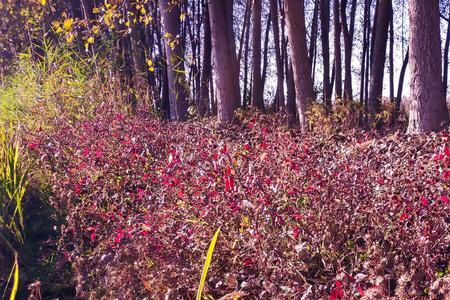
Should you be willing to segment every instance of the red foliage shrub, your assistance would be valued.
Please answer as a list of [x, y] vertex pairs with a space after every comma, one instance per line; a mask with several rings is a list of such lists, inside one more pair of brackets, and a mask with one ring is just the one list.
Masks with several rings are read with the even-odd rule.
[[440, 294], [443, 288], [437, 283], [450, 276], [450, 206], [448, 202], [450, 178], [449, 133], [410, 136], [398, 134], [372, 139], [366, 133], [354, 131], [341, 135], [298, 135], [285, 129], [281, 117], [253, 115], [242, 122], [242, 126], [219, 127], [212, 122], [192, 123], [170, 123], [148, 119], [145, 112], [125, 117], [105, 107], [98, 110], [95, 119], [81, 122], [74, 126], [62, 125], [53, 134], [37, 133], [29, 149], [51, 175], [54, 205], [67, 210], [67, 225], [63, 230], [63, 247], [74, 270], [78, 296], [82, 298], [159, 299], [186, 299], [194, 297], [207, 246], [215, 230], [220, 226], [221, 230], [207, 282], [207, 292], [217, 298], [240, 288], [253, 298], [264, 299], [322, 298], [341, 299], [394, 296], [401, 300]]

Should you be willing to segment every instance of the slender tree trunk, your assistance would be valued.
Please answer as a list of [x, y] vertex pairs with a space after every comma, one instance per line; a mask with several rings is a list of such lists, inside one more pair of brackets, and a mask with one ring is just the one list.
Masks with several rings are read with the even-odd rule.
[[234, 34], [233, 29], [233, 1], [212, 0], [208, 0], [211, 27], [212, 47], [214, 54], [214, 64], [216, 79], [218, 115], [219, 122], [232, 122], [234, 118], [234, 112], [240, 100], [239, 75]]
[[277, 86], [276, 101], [275, 110], [279, 110], [280, 107], [284, 106], [284, 79], [282, 58], [281, 58], [279, 29], [277, 0], [270, 0], [270, 11], [272, 19], [272, 29], [274, 41], [275, 52], [277, 72]]
[[445, 98], [442, 89], [442, 72], [440, 38], [439, 0], [409, 0], [409, 24], [410, 62], [411, 82], [410, 86], [411, 92], [411, 104], [409, 116], [408, 132], [413, 133], [426, 132], [440, 130], [449, 123], [449, 116]]
[[339, 20], [339, 15], [340, 17], [339, 10], [340, 12], [339, 5], [339, 0], [333, 0], [333, 12], [334, 34], [334, 53], [335, 57], [334, 61], [335, 65], [335, 99], [342, 99], [342, 72], [341, 51], [341, 41], [340, 37], [341, 33], [341, 28]]
[[[249, 80], [248, 76], [249, 74], [248, 70], [249, 60], [249, 53], [250, 33], [250, 21], [246, 29], [245, 39], [244, 52], [244, 71], [243, 69], [244, 75], [244, 79], [243, 100], [243, 107], [247, 106], [250, 100], [250, 94], [251, 94], [248, 82]], [[252, 0], [248, 0], [249, 2]], [[249, 15], [250, 17], [250, 13], [249, 11]]]
[[449, 11], [449, 20], [447, 20], [447, 32], [446, 37], [444, 50], [443, 75], [443, 92], [445, 100], [447, 98], [448, 80], [448, 68], [449, 58], [450, 38], [450, 1], [448, 1]]
[[314, 3], [313, 16], [311, 28], [310, 42], [309, 53], [308, 58], [309, 56], [309, 62], [311, 66], [311, 73], [312, 71], [313, 63], [315, 50], [316, 48], [317, 41], [318, 23], [319, 1], [320, 0], [315, 0]]
[[330, 47], [329, 43], [330, 17], [330, 0], [320, 0], [320, 9], [321, 31], [322, 52], [323, 60], [323, 101], [325, 109], [328, 113], [331, 109], [331, 99], [332, 91], [330, 79]]
[[268, 16], [267, 21], [265, 33], [264, 45], [263, 54], [263, 63], [262, 76], [261, 74], [263, 93], [264, 91], [265, 83], [267, 74], [268, 60], [268, 53], [269, 37], [271, 18], [270, 11]]
[[369, 25], [368, 24], [368, 15], [370, 11], [370, 4], [369, 0], [365, 0], [364, 5], [363, 29], [363, 48], [361, 62], [361, 67], [360, 94], [360, 104], [363, 105], [364, 103], [364, 93], [365, 81], [368, 79], [365, 77], [366, 61], [366, 54], [368, 50], [368, 37], [367, 39]]
[[212, 62], [211, 55], [211, 31], [209, 18], [208, 5], [209, 4], [205, 3], [203, 15], [204, 30], [203, 41], [203, 63], [201, 77], [200, 98], [200, 102], [199, 111], [201, 118], [205, 115], [208, 110], [209, 104], [209, 80], [211, 76], [211, 66]]
[[370, 83], [370, 90], [368, 102], [369, 108], [369, 121], [375, 125], [376, 119], [376, 115], [380, 112], [383, 88], [384, 67], [386, 56], [386, 49], [388, 33], [390, 15], [392, 4], [391, 0], [379, 0], [378, 4], [379, 6], [376, 27], [377, 28], [375, 36], [373, 38], [375, 39], [373, 53], [373, 59]]
[[397, 93], [397, 96], [395, 100], [395, 110], [397, 116], [399, 114], [402, 97], [403, 87], [405, 74], [409, 59], [409, 48], [408, 48], [404, 59], [402, 65], [399, 78]]
[[252, 89], [252, 105], [260, 110], [264, 110], [263, 95], [263, 91], [261, 71], [261, 11], [262, 9], [261, 4], [261, 0], [253, 0], [252, 15], [253, 24], [252, 39], [253, 60], [252, 65], [252, 76], [253, 80]]
[[394, 96], [394, 37], [393, 16], [393, 10], [391, 6], [389, 29], [390, 27], [389, 36], [389, 71], [390, 76], [389, 80], [390, 88], [390, 101], [393, 102], [395, 101]]
[[306, 118], [305, 114], [308, 102], [308, 101], [313, 99], [313, 88], [308, 57], [308, 53], [306, 39], [305, 16], [304, 7], [304, 0], [285, 0], [286, 20], [290, 47], [290, 52], [292, 60], [292, 65], [294, 77], [296, 96], [296, 102], [301, 131], [306, 131]]
[[187, 93], [185, 85], [184, 52], [182, 46], [183, 42], [177, 39], [180, 34], [180, 14], [181, 12], [179, 4], [171, 5], [169, 0], [161, 0], [159, 1], [165, 34], [167, 38], [165, 42], [166, 55], [168, 63], [168, 69], [167, 67], [169, 89], [170, 117], [172, 121], [183, 121], [187, 119], [187, 109], [188, 105], [187, 98]]
[[288, 58], [286, 56], [286, 64], [288, 64], [287, 73], [287, 101], [286, 105], [288, 120], [288, 127], [290, 128], [294, 127], [294, 126], [296, 122], [296, 102], [295, 104], [296, 96], [295, 85], [292, 65], [293, 64], [288, 62]]
[[367, 27], [366, 38], [367, 48], [366, 53], [365, 72], [364, 93], [364, 104], [366, 116], [367, 119], [368, 112], [368, 108], [369, 88], [369, 77], [371, 66], [371, 53], [372, 49], [371, 44], [371, 6], [372, 0], [369, 0], [369, 3], [367, 8], [368, 12], [367, 17]]
[[344, 94], [343, 98], [347, 101], [353, 99], [352, 82], [352, 70], [351, 65], [352, 59], [353, 38], [354, 22], [356, 10], [356, 0], [352, 0], [352, 7], [350, 15], [350, 30], [347, 21], [346, 9], [348, 1], [346, 0], [341, 1], [340, 13], [343, 32], [344, 42], [344, 65], [345, 73], [344, 90]]
[[245, 11], [243, 27], [239, 41], [238, 59], [238, 63], [240, 64], [242, 57], [242, 52], [245, 44], [244, 39], [248, 30], [248, 28], [250, 25], [250, 21], [251, 9], [250, 11], [251, 5], [251, 0], [247, 0], [246, 3], [246, 7]]

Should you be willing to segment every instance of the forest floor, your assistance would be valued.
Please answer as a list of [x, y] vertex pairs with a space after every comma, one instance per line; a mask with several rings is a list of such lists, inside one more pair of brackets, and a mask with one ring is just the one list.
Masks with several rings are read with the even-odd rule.
[[214, 121], [173, 123], [150, 119], [145, 111], [125, 116], [108, 107], [100, 107], [92, 118], [69, 124], [61, 117], [52, 131], [38, 131], [27, 134], [27, 149], [51, 187], [50, 203], [67, 218], [60, 228], [54, 258], [56, 271], [70, 269], [73, 275], [71, 283], [80, 299], [194, 299], [208, 246], [215, 231], [220, 230], [204, 292], [215, 299], [233, 299], [232, 292], [241, 291], [244, 299], [370, 299], [379, 298], [408, 299], [450, 297], [450, 143], [449, 132], [425, 135], [383, 134], [346, 129], [326, 123], [311, 127], [309, 133], [302, 135], [286, 128], [283, 117], [247, 113], [241, 117], [241, 125], [218, 126]]

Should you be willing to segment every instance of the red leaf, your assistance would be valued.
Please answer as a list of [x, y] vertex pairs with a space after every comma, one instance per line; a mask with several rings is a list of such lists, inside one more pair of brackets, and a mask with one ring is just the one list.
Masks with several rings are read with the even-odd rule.
[[440, 200], [445, 204], [447, 204], [449, 202], [449, 198], [447, 196], [443, 195], [440, 197]]
[[403, 221], [409, 218], [409, 214], [405, 212], [400, 216], [400, 221]]
[[449, 148], [446, 144], [444, 147], [444, 151], [446, 156], [450, 156], [450, 146]]
[[300, 228], [297, 226], [296, 225], [293, 229], [293, 237], [294, 239], [298, 239], [300, 232]]
[[420, 200], [422, 205], [424, 206], [428, 206], [429, 202], [428, 199], [426, 199], [423, 195]]
[[35, 143], [35, 142], [33, 143], [29, 143], [28, 145], [28, 149], [32, 151], [37, 149], [39, 145], [39, 143]]
[[361, 286], [357, 286], [356, 288], [358, 292], [360, 297], [363, 297], [364, 295], [364, 290]]

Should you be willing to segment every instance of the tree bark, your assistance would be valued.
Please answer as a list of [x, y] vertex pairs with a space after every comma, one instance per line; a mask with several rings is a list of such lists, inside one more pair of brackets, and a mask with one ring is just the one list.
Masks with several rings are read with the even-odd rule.
[[341, 3], [340, 13], [343, 32], [344, 42], [344, 71], [345, 75], [344, 88], [344, 93], [343, 98], [347, 101], [353, 99], [352, 80], [352, 67], [351, 69], [353, 42], [353, 36], [354, 24], [356, 9], [356, 1], [352, 0], [352, 6], [350, 16], [350, 29], [347, 23], [346, 9], [348, 1], [346, 0], [342, 0]]
[[185, 86], [184, 52], [182, 46], [182, 42], [176, 38], [180, 35], [180, 8], [178, 4], [172, 5], [170, 0], [160, 0], [160, 7], [164, 30], [167, 37], [165, 43], [166, 55], [168, 63], [167, 71], [169, 88], [170, 117], [172, 121], [183, 121], [187, 119], [187, 110], [188, 106], [187, 97], [187, 92]]
[[341, 29], [339, 19], [339, 0], [333, 0], [333, 12], [334, 34], [334, 52], [335, 60], [334, 58], [335, 68], [335, 99], [342, 99], [342, 72], [341, 49], [341, 41], [340, 37], [341, 33]]
[[397, 96], [395, 100], [395, 110], [396, 114], [398, 114], [400, 110], [400, 107], [402, 98], [403, 86], [405, 74], [409, 59], [409, 49], [408, 47], [401, 69], [399, 79], [397, 92]]
[[391, 6], [391, 8], [389, 26], [389, 76], [390, 96], [390, 101], [393, 102], [395, 101], [394, 96], [394, 37], [393, 16], [393, 10]]
[[294, 127], [296, 120], [296, 105], [295, 101], [296, 97], [295, 86], [292, 64], [288, 62], [288, 58], [286, 56], [286, 64], [288, 65], [287, 72], [287, 101], [286, 105], [288, 120], [288, 127], [290, 128]]
[[448, 125], [449, 117], [448, 111], [442, 88], [442, 72], [440, 39], [439, 0], [409, 0], [409, 24], [410, 62], [411, 82], [410, 86], [411, 96], [411, 104], [409, 116], [408, 133], [415, 133], [435, 131], [439, 130]]
[[272, 17], [271, 16], [270, 11], [267, 20], [264, 42], [263, 55], [263, 66], [261, 78], [262, 84], [262, 90], [264, 93], [264, 89], [266, 80], [268, 64], [268, 53], [270, 25]]
[[318, 14], [319, 10], [318, 1], [320, 0], [315, 0], [314, 3], [313, 15], [311, 29], [310, 42], [309, 53], [308, 58], [309, 56], [309, 62], [311, 66], [311, 73], [313, 69], [314, 56], [316, 49], [317, 38], [318, 26]]
[[321, 31], [322, 52], [323, 62], [323, 101], [325, 109], [328, 113], [331, 109], [331, 97], [332, 91], [330, 79], [330, 46], [329, 42], [330, 18], [330, 0], [320, 0], [320, 9]]
[[364, 7], [363, 28], [363, 46], [361, 62], [361, 66], [360, 93], [360, 104], [363, 105], [365, 97], [364, 98], [365, 85], [365, 81], [368, 79], [365, 77], [366, 61], [366, 54], [368, 50], [368, 37], [367, 39], [369, 23], [368, 20], [368, 15], [370, 11], [370, 0], [365, 0], [364, 3]]
[[275, 109], [279, 111], [279, 108], [284, 106], [285, 97], [284, 96], [284, 79], [282, 58], [281, 58], [279, 29], [278, 24], [278, 13], [277, 0], [270, 0], [270, 11], [272, 19], [272, 29], [274, 41], [275, 53], [277, 72], [277, 87]]
[[285, 8], [287, 27], [290, 46], [289, 48], [292, 60], [292, 65], [294, 77], [295, 88], [297, 109], [301, 131], [304, 132], [306, 129], [306, 118], [305, 114], [308, 102], [313, 98], [313, 89], [309, 63], [308, 58], [308, 53], [306, 39], [305, 17], [304, 6], [304, 0], [285, 0]]
[[233, 1], [212, 0], [208, 0], [210, 18], [212, 45], [214, 56], [214, 65], [216, 81], [218, 116], [219, 122], [232, 122], [234, 118], [234, 112], [240, 100], [239, 78], [238, 65], [236, 54], [236, 49], [233, 28]]
[[208, 5], [206, 2], [205, 5], [203, 15], [204, 32], [203, 37], [203, 63], [201, 76], [200, 99], [199, 111], [201, 118], [207, 113], [209, 105], [209, 80], [211, 76], [211, 67], [212, 61], [211, 56], [212, 52], [211, 47], [211, 31], [209, 18]]
[[[446, 37], [444, 50], [443, 75], [443, 92], [445, 100], [447, 98], [448, 80], [448, 68], [449, 58], [450, 38], [450, 22], [448, 19], [447, 22], [447, 32]], [[449, 19], [450, 17], [450, 1], [448, 1], [449, 11]]]
[[370, 85], [370, 89], [368, 102], [369, 114], [369, 119], [371, 123], [376, 123], [376, 116], [380, 111], [381, 109], [383, 86], [384, 69], [386, 56], [386, 49], [388, 33], [390, 14], [392, 4], [392, 0], [379, 0], [378, 5], [378, 13], [376, 27], [376, 32], [373, 38], [375, 39], [373, 53], [373, 61], [371, 70]]
[[261, 0], [253, 0], [252, 17], [253, 25], [252, 30], [252, 48], [253, 52], [252, 71], [253, 84], [252, 85], [252, 106], [262, 110], [264, 109], [263, 96], [263, 91], [261, 71], [261, 11], [262, 9], [261, 4]]

